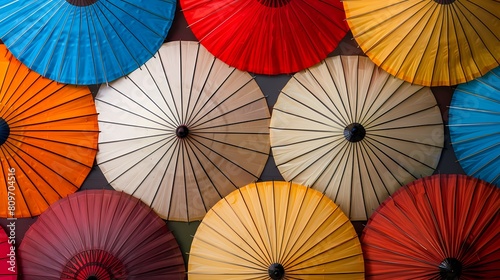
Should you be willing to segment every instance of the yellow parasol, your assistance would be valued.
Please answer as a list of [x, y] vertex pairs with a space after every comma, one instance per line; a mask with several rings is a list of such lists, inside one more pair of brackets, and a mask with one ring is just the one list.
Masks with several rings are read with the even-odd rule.
[[489, 0], [390, 0], [386, 1], [372, 0], [343, 0], [348, 22], [354, 37], [360, 46], [373, 62], [391, 74], [412, 83], [427, 86], [447, 86], [463, 83], [485, 74], [500, 64], [500, 2]]
[[287, 182], [260, 182], [247, 185], [233, 192], [217, 203], [207, 214], [198, 228], [191, 246], [188, 269], [189, 279], [218, 279], [330, 279], [335, 277], [345, 279], [364, 279], [364, 266], [360, 244], [354, 228], [346, 216], [334, 202], [319, 192], [301, 185]]

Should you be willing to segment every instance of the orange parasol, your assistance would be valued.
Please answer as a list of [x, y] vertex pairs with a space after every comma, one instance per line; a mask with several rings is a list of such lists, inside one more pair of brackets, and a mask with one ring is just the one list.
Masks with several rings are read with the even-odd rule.
[[61, 84], [45, 78], [30, 70], [13, 57], [7, 50], [4, 45], [0, 45], [0, 159], [1, 164], [0, 173], [4, 180], [0, 180], [0, 217], [28, 217], [40, 215], [50, 204], [78, 190], [92, 167], [96, 153], [98, 133], [97, 115], [92, 96], [87, 87], [78, 87]]

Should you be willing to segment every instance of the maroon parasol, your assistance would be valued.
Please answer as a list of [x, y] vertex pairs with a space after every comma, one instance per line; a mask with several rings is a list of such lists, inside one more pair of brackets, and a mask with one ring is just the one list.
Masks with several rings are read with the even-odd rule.
[[122, 192], [107, 190], [89, 190], [76, 193], [58, 201], [42, 214], [27, 232], [19, 249], [21, 273], [26, 279], [157, 279], [185, 279], [185, 268], [182, 255], [174, 237], [165, 224], [151, 209], [139, 200]]

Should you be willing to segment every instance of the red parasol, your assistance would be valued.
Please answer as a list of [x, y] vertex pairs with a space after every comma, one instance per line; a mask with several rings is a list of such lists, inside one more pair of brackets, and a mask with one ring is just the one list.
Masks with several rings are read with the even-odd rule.
[[199, 40], [212, 54], [226, 63], [238, 69], [260, 74], [268, 74], [293, 73], [311, 66], [319, 62], [335, 49], [349, 29], [345, 21], [345, 15], [342, 3], [337, 0], [309, 1], [292, 0], [181, 0], [180, 3], [187, 21], [194, 34]]
[[432, 175], [415, 181], [400, 189], [377, 209], [368, 222], [361, 238], [365, 260], [366, 278], [373, 279], [496, 279], [500, 273], [500, 241], [498, 237], [500, 224], [500, 189], [491, 184], [481, 180], [463, 175]]
[[42, 214], [26, 233], [19, 249], [19, 255], [22, 275], [27, 279], [173, 279], [185, 279], [184, 261], [175, 238], [166, 225], [149, 207], [133, 197], [124, 193], [108, 190], [89, 190], [76, 193], [58, 201]]
[[[0, 226], [0, 279], [4, 280], [17, 279], [17, 267], [15, 247], [15, 226], [12, 228], [8, 226], [7, 229], [9, 236]], [[13, 235], [10, 235], [11, 230], [13, 233]]]

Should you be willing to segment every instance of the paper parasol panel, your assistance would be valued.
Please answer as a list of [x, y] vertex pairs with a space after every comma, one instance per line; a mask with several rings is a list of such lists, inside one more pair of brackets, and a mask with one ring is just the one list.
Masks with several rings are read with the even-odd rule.
[[39, 1], [22, 1], [0, 0], [0, 38], [19, 60], [38, 73], [58, 82], [84, 85], [106, 83], [125, 75], [136, 69], [154, 55], [163, 42], [171, 26], [176, 8], [176, 0], [123, 1], [119, 0], [61, 0]]
[[333, 0], [315, 1], [285, 0], [181, 0], [180, 4], [189, 26], [202, 45], [218, 58], [230, 65], [242, 70], [260, 74], [275, 74], [296, 72], [318, 63], [334, 50], [349, 30], [346, 22], [342, 2]]
[[164, 219], [182, 221], [201, 220], [209, 208], [220, 199], [235, 189], [258, 179], [267, 161], [269, 152], [269, 110], [265, 99], [257, 84], [249, 74], [228, 66], [211, 55], [198, 42], [171, 42], [162, 46], [154, 59], [149, 61], [140, 69], [100, 90], [96, 99], [101, 131], [97, 161], [106, 178], [114, 188], [136, 196], [152, 207]]
[[366, 220], [377, 206], [399, 187], [422, 176], [432, 174], [438, 163], [443, 143], [443, 129], [442, 118], [434, 97], [429, 88], [413, 85], [395, 78], [378, 68], [367, 57], [349, 56], [338, 56], [327, 59], [322, 63], [294, 75], [282, 91], [274, 107], [270, 132], [272, 152], [277, 166], [286, 181], [292, 181], [311, 187], [325, 193], [338, 204], [351, 220]]
[[376, 0], [359, 1], [355, 0], [343, 0], [348, 23], [356, 40], [364, 52], [379, 66], [393, 75], [412, 83], [428, 86], [446, 86], [460, 84], [483, 75], [500, 64], [500, 5], [499, 1], [483, 0], [411, 0], [407, 1], [397, 0], [380, 1]]
[[1, 169], [0, 173], [3, 178], [0, 182], [0, 217], [30, 217], [39, 215], [52, 203], [78, 190], [92, 168], [97, 151], [98, 131], [97, 115], [92, 95], [87, 87], [79, 87], [64, 85], [42, 77], [22, 64], [9, 53], [4, 45], [0, 45], [0, 155]]
[[234, 191], [216, 204], [207, 214], [199, 226], [193, 240], [189, 257], [188, 273], [190, 279], [329, 279], [364, 279], [363, 257], [360, 244], [354, 228], [346, 216], [334, 202], [317, 191], [298, 184], [285, 182], [259, 182], [250, 184]]
[[449, 113], [449, 127], [452, 146], [459, 162], [462, 167], [467, 174], [487, 181], [500, 187], [500, 67], [497, 67], [484, 76], [465, 84], [459, 85], [454, 92], [450, 106]]
[[185, 279], [185, 268], [183, 258], [175, 238], [166, 225], [151, 209], [137, 199], [124, 193], [108, 190], [89, 190], [79, 192], [57, 202], [41, 215], [26, 233], [19, 249], [19, 254], [22, 274], [28, 279], [176, 279]]
[[500, 240], [498, 236], [500, 221], [500, 189], [484, 181], [463, 175], [435, 175], [417, 180], [400, 189], [380, 206], [367, 223], [361, 239], [365, 261], [367, 279], [495, 279], [500, 275]]

